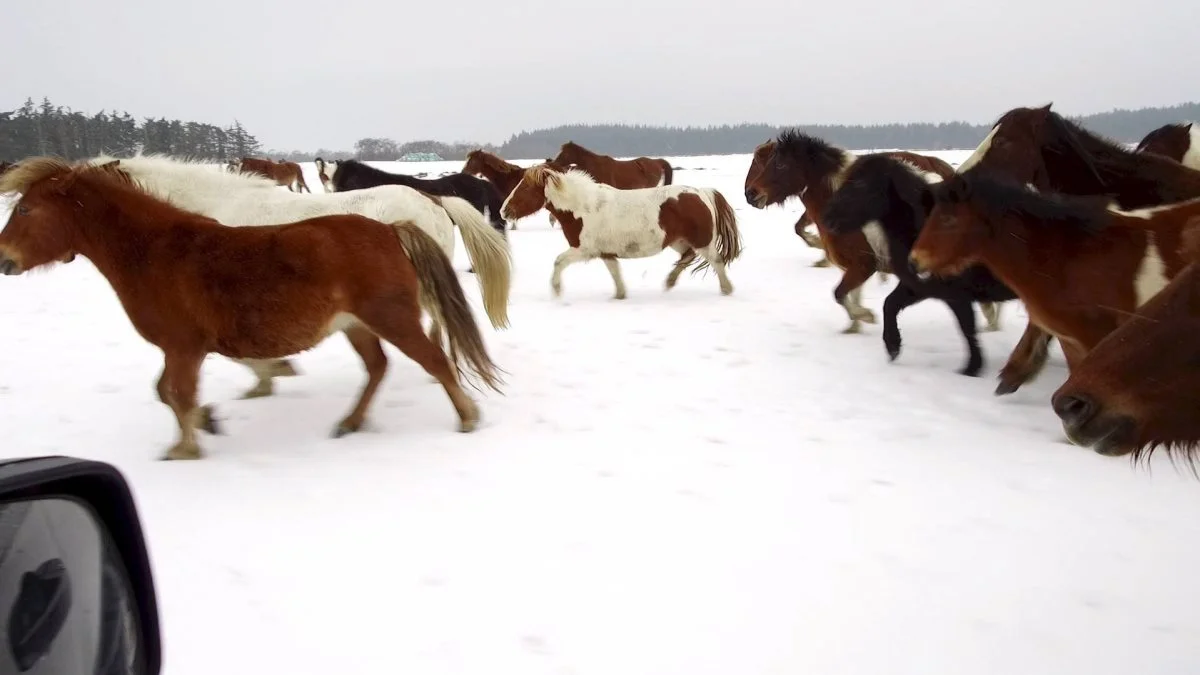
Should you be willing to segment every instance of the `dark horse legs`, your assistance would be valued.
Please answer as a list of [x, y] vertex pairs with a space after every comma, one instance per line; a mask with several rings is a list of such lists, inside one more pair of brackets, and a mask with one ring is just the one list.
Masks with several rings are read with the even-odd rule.
[[883, 342], [891, 360], [895, 360], [901, 351], [901, 338], [898, 326], [898, 314], [904, 309], [931, 297], [938, 297], [948, 305], [958, 321], [960, 329], [966, 341], [969, 354], [967, 365], [957, 372], [968, 376], [977, 377], [983, 366], [983, 355], [978, 343], [976, 321], [973, 302], [968, 296], [943, 297], [923, 295], [916, 289], [902, 281], [885, 300], [883, 306]]

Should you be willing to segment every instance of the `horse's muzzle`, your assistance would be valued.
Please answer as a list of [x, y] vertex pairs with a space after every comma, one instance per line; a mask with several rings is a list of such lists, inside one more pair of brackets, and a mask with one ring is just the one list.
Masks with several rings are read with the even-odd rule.
[[0, 274], [7, 275], [19, 275], [22, 271], [20, 265], [15, 261], [5, 256], [0, 255]]

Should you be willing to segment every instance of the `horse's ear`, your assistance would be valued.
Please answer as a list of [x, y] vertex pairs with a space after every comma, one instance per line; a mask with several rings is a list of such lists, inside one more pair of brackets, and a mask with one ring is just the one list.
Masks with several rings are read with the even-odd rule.
[[1189, 131], [1193, 128], [1194, 122], [1188, 122], [1183, 127], [1184, 131]]

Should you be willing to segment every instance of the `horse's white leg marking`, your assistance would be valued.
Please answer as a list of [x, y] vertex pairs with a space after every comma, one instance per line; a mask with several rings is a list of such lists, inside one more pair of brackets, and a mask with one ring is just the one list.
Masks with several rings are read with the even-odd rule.
[[1139, 307], [1166, 286], [1169, 280], [1153, 232], [1147, 232], [1146, 250], [1135, 278], [1136, 301]]
[[679, 277], [683, 270], [695, 260], [696, 256], [696, 252], [687, 242], [677, 241], [669, 246], [681, 255], [680, 259], [674, 264], [665, 281], [665, 290], [669, 290], [675, 286]]
[[980, 308], [987, 322], [985, 330], [989, 332], [1000, 331], [1000, 314], [1002, 305], [997, 303], [984, 302], [980, 304]]
[[961, 163], [957, 169], [957, 173], [963, 173], [980, 162], [985, 157], [991, 146], [995, 136], [1001, 127], [998, 123], [987, 135], [973, 153], [965, 160]]
[[707, 261], [717, 276], [719, 281], [719, 285], [722, 295], [730, 295], [734, 290], [732, 284], [727, 275], [724, 263], [720, 261], [716, 248], [712, 244], [696, 250], [697, 254]]
[[267, 359], [233, 359], [251, 370], [258, 379], [257, 384], [245, 392], [240, 398], [245, 399], [250, 399], [269, 396], [273, 394], [273, 378], [275, 374], [275, 361]]
[[603, 258], [603, 261], [613, 280], [615, 288], [614, 299], [626, 299], [626, 290], [617, 259], [613, 258]]
[[590, 256], [586, 256], [577, 248], [570, 248], [556, 257], [554, 264], [551, 281], [551, 287], [553, 292], [556, 297], [561, 296], [562, 288], [561, 282], [563, 271], [570, 265], [590, 259]]

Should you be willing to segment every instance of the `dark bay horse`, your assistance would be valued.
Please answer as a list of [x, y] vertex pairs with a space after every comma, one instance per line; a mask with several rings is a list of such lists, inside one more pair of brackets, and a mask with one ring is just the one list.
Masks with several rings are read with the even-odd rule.
[[[522, 179], [526, 169], [515, 164], [510, 163], [494, 154], [480, 149], [469, 152], [461, 172], [465, 174], [481, 176], [495, 185], [503, 200], [507, 199]], [[548, 209], [549, 220], [552, 227], [558, 224], [558, 219], [553, 210]], [[512, 229], [518, 229], [515, 220], [512, 224]], [[550, 163], [552, 159], [547, 159], [545, 163]]]
[[1200, 129], [1192, 122], [1166, 124], [1148, 133], [1136, 147], [1136, 152], [1150, 152], [1170, 158], [1190, 168], [1200, 170]]
[[[1045, 192], [1059, 192], [1072, 195], [1103, 195], [1113, 198], [1120, 209], [1131, 210], [1183, 201], [1200, 196], [1200, 173], [1159, 154], [1132, 152], [1123, 145], [1089, 131], [1051, 110], [1052, 104], [1036, 108], [1024, 107], [1011, 109], [1001, 116], [971, 156], [960, 165], [958, 171], [996, 172]], [[996, 395], [1010, 394], [1035, 377], [1045, 365], [1051, 336], [1030, 322], [1000, 374]]]
[[[390, 225], [358, 215], [317, 216], [283, 225], [231, 227], [157, 199], [111, 165], [71, 164], [52, 158], [27, 158], [0, 178], [0, 191], [22, 193], [0, 236], [0, 274], [15, 275], [81, 255], [89, 259], [111, 285], [138, 334], [164, 352], [164, 369], [156, 387], [159, 397], [176, 415], [181, 437], [166, 453], [164, 459], [199, 459], [202, 455], [195, 430], [220, 431], [212, 408], [196, 403], [200, 368], [209, 352], [233, 358], [277, 359], [312, 348], [334, 332], [343, 331], [364, 362], [369, 377], [353, 409], [333, 430], [336, 437], [359, 430], [386, 371], [387, 361], [380, 339], [391, 343], [442, 383], [460, 419], [460, 431], [473, 431], [479, 420], [478, 405], [460, 388], [460, 374], [473, 374], [495, 390], [499, 378], [448, 257], [432, 237], [410, 221]], [[448, 330], [453, 362], [426, 336], [420, 322], [422, 306], [439, 316]]]

